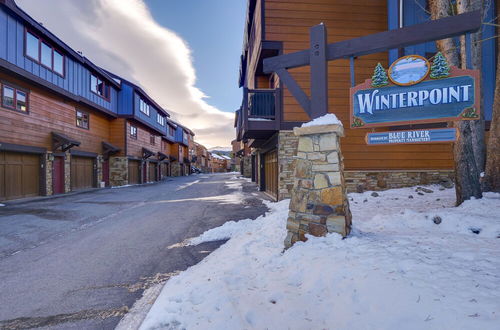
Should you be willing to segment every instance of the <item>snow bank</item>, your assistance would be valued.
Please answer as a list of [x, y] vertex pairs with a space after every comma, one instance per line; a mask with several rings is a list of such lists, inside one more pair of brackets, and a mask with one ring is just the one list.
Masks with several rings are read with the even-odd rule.
[[227, 223], [220, 227], [208, 231], [192, 241], [193, 244], [226, 238], [230, 240], [198, 264], [168, 281], [140, 329], [170, 328], [205, 329], [452, 329], [498, 329], [500, 308], [500, 194], [485, 194], [484, 199], [467, 201], [460, 207], [454, 209], [454, 189], [440, 191], [438, 186], [427, 186], [428, 192], [407, 188], [374, 193], [349, 194], [354, 226], [352, 236], [343, 240], [336, 233], [322, 238], [309, 237], [306, 243], [299, 242], [283, 253], [288, 201], [270, 204], [271, 211], [258, 219]]
[[334, 115], [334, 114], [330, 113], [323, 116], [317, 118], [311, 121], [304, 123], [303, 123], [301, 127], [306, 127], [324, 125], [329, 125], [334, 124], [343, 126], [342, 122]]

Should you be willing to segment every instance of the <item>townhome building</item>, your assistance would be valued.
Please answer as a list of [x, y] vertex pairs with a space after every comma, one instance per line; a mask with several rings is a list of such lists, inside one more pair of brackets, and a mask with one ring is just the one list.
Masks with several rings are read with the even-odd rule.
[[189, 156], [189, 146], [194, 137], [194, 133], [190, 129], [175, 122], [169, 119], [170, 124], [176, 128], [175, 133], [175, 142], [172, 147], [175, 153], [176, 160], [172, 162], [171, 167], [172, 176], [183, 176], [191, 174], [191, 160]]
[[100, 68], [71, 48], [23, 11], [12, 0], [2, 0], [0, 4], [0, 88], [2, 97], [0, 107], [0, 200], [55, 194], [101, 186], [108, 174], [103, 165], [109, 155], [118, 151], [111, 143], [109, 126], [118, 116], [118, 93], [121, 86]]
[[6, 200], [38, 196], [46, 196], [93, 188], [155, 182], [173, 174], [171, 162], [181, 162], [183, 173], [190, 173], [187, 159], [187, 147], [194, 134], [190, 129], [168, 121], [169, 114], [138, 86], [101, 68], [74, 50], [19, 8], [13, 0], [0, 0], [0, 200]]
[[120, 86], [118, 94], [118, 112], [119, 118], [113, 121], [111, 125], [111, 142], [120, 149], [111, 159], [110, 165], [111, 169], [111, 185], [135, 184], [160, 181], [164, 172], [164, 168], [169, 161], [167, 155], [164, 151], [163, 138], [167, 133], [167, 119], [170, 115], [147, 94], [142, 88], [127, 80], [113, 73], [109, 73]]
[[[243, 49], [240, 64], [239, 86], [243, 88], [242, 106], [236, 112], [235, 118], [236, 138], [251, 147], [252, 176], [262, 190], [277, 199], [289, 198], [292, 187], [293, 162], [297, 146], [297, 140], [292, 129], [312, 120], [275, 73], [265, 73], [263, 67], [264, 59], [310, 48], [310, 28], [321, 23], [327, 28], [327, 43], [343, 41], [380, 32], [409, 26], [430, 20], [428, 1], [422, 0], [248, 0]], [[351, 75], [349, 59], [340, 59], [328, 63], [328, 112], [334, 113], [344, 124], [346, 136], [340, 140], [344, 160], [346, 185], [350, 191], [361, 191], [365, 189], [382, 189], [438, 182], [453, 178], [453, 156], [451, 143], [401, 145], [367, 146], [365, 139], [368, 129], [350, 129], [349, 124], [349, 89], [351, 85]], [[499, 34], [496, 26], [484, 24], [482, 28], [482, 58], [481, 83], [484, 102], [482, 108], [488, 130], [492, 112], [497, 51], [494, 36]], [[377, 62], [386, 68], [398, 58], [407, 55], [418, 55], [429, 58], [437, 52], [434, 41], [422, 44], [355, 58], [355, 82], [359, 84], [372, 76]], [[310, 68], [306, 66], [287, 70], [299, 86], [310, 96]], [[447, 123], [433, 123], [435, 124], [396, 126], [392, 130], [446, 127]], [[486, 6], [484, 16], [485, 21], [492, 22], [498, 14], [498, 2], [496, 5]], [[242, 163], [242, 170], [247, 166]]]
[[209, 155], [209, 153], [206, 147], [196, 142], [194, 142], [194, 161], [195, 165], [194, 166], [201, 170], [204, 173], [210, 173], [208, 153]]

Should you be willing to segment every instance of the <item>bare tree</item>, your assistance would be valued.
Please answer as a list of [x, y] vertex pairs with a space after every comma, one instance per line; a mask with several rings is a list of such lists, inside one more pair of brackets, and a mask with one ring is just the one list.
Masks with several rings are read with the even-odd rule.
[[[459, 132], [459, 137], [454, 145], [455, 175], [456, 199], [456, 205], [460, 205], [464, 201], [472, 197], [481, 198], [482, 194], [480, 179], [481, 172], [484, 172], [485, 160], [484, 127], [484, 120], [482, 116], [479, 120], [469, 121], [459, 121], [454, 124]], [[458, 0], [455, 8], [449, 0], [430, 0], [431, 18], [437, 19], [483, 8], [483, 0]], [[440, 40], [436, 42], [437, 47], [447, 59], [450, 65], [465, 67], [467, 62], [464, 39], [463, 37], [461, 40], [461, 47], [457, 48], [451, 39]], [[471, 35], [471, 58], [472, 68], [479, 69], [481, 66], [481, 50], [480, 43], [476, 42], [480, 39], [480, 32]]]

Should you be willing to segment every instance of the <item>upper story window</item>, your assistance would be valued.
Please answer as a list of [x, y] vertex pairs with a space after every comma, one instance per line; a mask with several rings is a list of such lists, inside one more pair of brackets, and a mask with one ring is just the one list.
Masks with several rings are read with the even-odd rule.
[[187, 140], [186, 141], [188, 140], [188, 135], [184, 130], [183, 133], [183, 140]]
[[168, 133], [170, 136], [174, 136], [175, 135], [175, 131], [174, 127], [173, 127], [169, 125], [168, 128]]
[[157, 114], [157, 121], [160, 125], [164, 126], [165, 124], [165, 117], [164, 117], [159, 114]]
[[48, 69], [61, 76], [64, 76], [64, 55], [49, 44], [31, 32], [26, 30], [25, 44], [25, 55]]
[[149, 104], [147, 104], [141, 97], [139, 104], [140, 102], [140, 111], [148, 116], [150, 115], [150, 108]]
[[99, 77], [97, 75], [91, 74], [90, 81], [90, 88], [92, 92], [107, 100], [109, 100], [110, 96], [110, 86]]
[[89, 129], [89, 113], [79, 110], [77, 110], [76, 113], [76, 126], [81, 128], [88, 129]]
[[130, 136], [135, 139], [137, 139], [137, 127], [131, 125], [130, 128]]
[[2, 106], [4, 107], [23, 112], [28, 112], [28, 94], [27, 92], [8, 85], [2, 84]]

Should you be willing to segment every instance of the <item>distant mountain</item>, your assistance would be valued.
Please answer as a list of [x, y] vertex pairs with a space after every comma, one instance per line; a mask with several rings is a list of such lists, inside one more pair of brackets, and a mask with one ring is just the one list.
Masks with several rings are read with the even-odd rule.
[[233, 148], [229, 147], [215, 147], [208, 149], [208, 151], [226, 155], [232, 152], [233, 150]]

